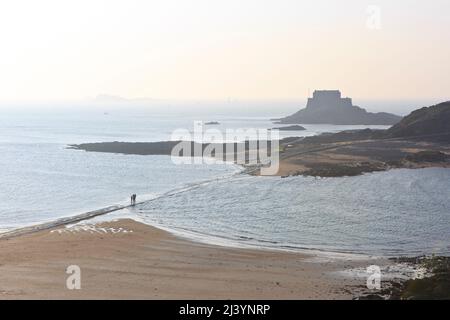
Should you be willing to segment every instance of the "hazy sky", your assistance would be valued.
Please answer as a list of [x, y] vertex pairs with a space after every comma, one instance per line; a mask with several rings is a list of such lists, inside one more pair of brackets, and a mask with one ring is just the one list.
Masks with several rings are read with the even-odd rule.
[[[450, 1], [446, 0], [329, 0], [325, 1], [277, 0], [125, 0], [121, 1], [107, 0], [13, 0], [0, 0], [0, 101], [81, 99], [103, 93], [128, 97], [146, 97], [176, 99], [263, 99], [304, 98], [311, 89], [341, 89], [345, 95], [366, 99], [395, 99], [448, 98], [450, 94]], [[380, 10], [380, 21], [376, 13], [369, 5], [376, 5]]]

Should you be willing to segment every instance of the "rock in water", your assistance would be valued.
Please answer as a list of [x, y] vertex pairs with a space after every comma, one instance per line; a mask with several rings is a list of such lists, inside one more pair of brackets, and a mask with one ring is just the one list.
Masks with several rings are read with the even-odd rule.
[[288, 131], [303, 131], [307, 129], [302, 126], [298, 125], [293, 125], [284, 127], [273, 128], [273, 130]]
[[308, 98], [307, 105], [305, 109], [300, 110], [292, 115], [278, 120], [281, 124], [324, 124], [347, 125], [392, 125], [397, 123], [403, 118], [393, 114], [381, 112], [382, 113], [371, 113], [362, 108], [352, 105], [352, 98], [342, 98], [340, 90], [323, 90], [319, 91], [315, 90], [312, 98]]

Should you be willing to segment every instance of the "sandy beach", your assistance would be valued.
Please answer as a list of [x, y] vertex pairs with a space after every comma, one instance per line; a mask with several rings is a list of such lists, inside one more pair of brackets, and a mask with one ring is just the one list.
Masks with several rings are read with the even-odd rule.
[[[76, 225], [68, 228], [64, 226], [16, 236], [0, 240], [0, 299], [202, 299], [350, 299], [354, 297], [354, 289], [365, 285], [365, 279], [351, 279], [336, 274], [335, 272], [355, 267], [366, 267], [375, 261], [359, 259], [326, 258], [312, 254], [304, 254], [276, 251], [222, 247], [193, 242], [173, 235], [167, 232], [132, 220], [127, 219], [92, 225]], [[66, 267], [77, 264], [81, 270], [81, 290], [69, 290], [66, 286]]]

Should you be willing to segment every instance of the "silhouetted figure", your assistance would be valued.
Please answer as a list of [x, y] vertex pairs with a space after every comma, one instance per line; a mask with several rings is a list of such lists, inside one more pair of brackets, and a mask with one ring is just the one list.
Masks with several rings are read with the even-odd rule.
[[136, 203], [136, 197], [137, 197], [135, 193], [133, 196], [133, 205], [137, 204]]
[[135, 194], [131, 195], [130, 200], [130, 204], [133, 205], [134, 195]]

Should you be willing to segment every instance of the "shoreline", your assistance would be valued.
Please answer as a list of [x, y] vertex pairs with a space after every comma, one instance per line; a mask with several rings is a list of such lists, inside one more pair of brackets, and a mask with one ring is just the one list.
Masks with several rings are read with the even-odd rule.
[[[0, 239], [0, 282], [0, 299], [207, 299], [269, 299], [273, 300], [324, 299], [398, 299], [409, 293], [411, 281], [435, 281], [431, 280], [408, 280], [425, 271], [423, 264], [411, 262], [425, 258], [374, 259], [344, 259], [338, 256], [329, 256], [325, 259], [315, 254], [250, 248], [233, 248], [195, 242], [154, 227], [129, 219], [119, 219], [107, 222], [57, 227], [7, 239]], [[367, 290], [366, 285], [368, 274], [365, 269], [374, 265], [380, 266], [383, 275], [382, 286], [379, 290]], [[66, 286], [69, 275], [66, 271], [69, 266], [78, 266], [81, 271], [81, 290], [70, 290]]]
[[[324, 257], [339, 257], [344, 260], [365, 260], [386, 259], [409, 258], [417, 257], [417, 254], [389, 255], [391, 254], [360, 252], [313, 248], [292, 245], [278, 246], [269, 246], [258, 242], [258, 239], [254, 239], [257, 243], [246, 243], [240, 240], [181, 228], [182, 227], [169, 227], [159, 223], [145, 221], [137, 216], [134, 217], [126, 216], [113, 218], [98, 221], [101, 223], [109, 222], [115, 219], [131, 219], [135, 221], [169, 233], [174, 236], [182, 238], [188, 241], [227, 248], [245, 249], [254, 250], [263, 250], [313, 255]], [[73, 225], [86, 222], [108, 214], [126, 209], [133, 208], [133, 205], [122, 205], [118, 204], [82, 213], [59, 218], [46, 222], [34, 224], [5, 231], [0, 233], [0, 240], [7, 239], [52, 229], [63, 226]], [[155, 201], [164, 196], [189, 191], [189, 187], [194, 187], [224, 178], [221, 176], [210, 179], [199, 181], [194, 185], [190, 185], [170, 190], [153, 198], [144, 200], [136, 203], [136, 206], [149, 202]], [[229, 176], [240, 175], [254, 175], [248, 172], [248, 168], [241, 165], [232, 164], [240, 169]], [[425, 255], [430, 255], [435, 253], [421, 253], [420, 256]], [[403, 168], [391, 168], [394, 170], [400, 170]]]
[[[414, 277], [416, 266], [397, 262], [404, 259], [409, 260], [413, 258], [382, 256], [311, 249], [287, 249], [239, 243], [233, 246], [233, 241], [210, 241], [215, 237], [202, 238], [190, 236], [179, 230], [128, 218], [120, 218], [95, 221], [96, 217], [130, 207], [130, 205], [109, 207], [35, 226], [16, 229], [0, 235], [0, 280], [7, 285], [0, 288], [0, 299], [19, 298], [52, 299], [56, 297], [66, 299], [200, 299], [361, 299], [397, 297], [406, 279]], [[170, 292], [147, 295], [153, 283], [148, 278], [145, 270], [136, 271], [133, 264], [121, 266], [124, 259], [123, 252], [131, 259], [148, 259], [157, 265], [162, 264], [159, 260], [155, 262], [151, 252], [147, 250], [136, 252], [136, 245], [146, 248], [158, 245], [160, 240], [166, 244], [160, 254], [164, 256], [163, 260], [174, 259], [179, 262], [189, 258], [202, 260], [181, 267], [171, 264], [167, 267], [178, 271], [169, 277], [161, 273], [152, 274], [151, 279], [159, 279], [161, 286], [177, 286], [186, 271], [196, 273], [195, 280], [189, 279], [189, 285], [200, 285], [202, 289], [193, 296], [187, 290], [181, 294]], [[127, 289], [84, 292], [62, 291], [62, 287], [39, 293], [41, 286], [48, 287], [55, 281], [61, 281], [61, 277], [66, 277], [61, 263], [72, 264], [73, 258], [70, 252], [76, 248], [78, 252], [75, 258], [90, 266], [89, 272], [95, 279], [95, 288], [106, 288], [109, 280], [97, 275], [98, 270], [114, 270], [111, 276], [118, 277], [122, 285], [132, 284]], [[210, 279], [204, 279], [201, 273], [205, 263], [211, 267], [210, 273], [234, 273], [223, 281], [222, 286], [231, 281], [247, 281], [242, 277], [243, 268], [253, 276], [257, 273], [256, 283], [236, 291], [217, 292]], [[372, 264], [381, 266], [386, 283], [380, 292], [372, 292], [365, 287], [365, 269]], [[253, 256], [252, 258], [237, 261], [221, 260], [223, 255]], [[17, 284], [9, 281], [15, 277], [21, 277], [24, 272], [31, 285], [22, 286], [22, 281]], [[288, 278], [285, 283], [295, 283], [305, 290], [283, 289], [278, 287]], [[136, 291], [133, 280], [127, 277], [129, 273], [140, 278], [138, 282], [147, 289]], [[44, 279], [34, 273], [34, 269], [52, 271]], [[275, 265], [277, 275], [284, 281], [271, 282]], [[133, 237], [136, 233], [147, 235], [136, 242]], [[184, 247], [174, 255], [174, 245]], [[270, 290], [261, 294], [261, 283]], [[233, 269], [233, 263], [240, 264], [239, 271]], [[95, 264], [99, 257], [105, 261], [100, 265]], [[47, 239], [53, 244], [50, 248], [46, 243]], [[115, 242], [124, 249], [117, 250]], [[97, 247], [100, 240], [105, 247]], [[275, 257], [267, 263], [267, 257]], [[273, 289], [278, 295], [272, 296]], [[60, 277], [54, 278], [58, 271]], [[55, 263], [59, 266], [57, 271]]]
[[131, 207], [131, 205], [115, 205], [75, 215], [61, 218], [47, 222], [17, 228], [4, 232], [0, 232], [0, 240], [12, 238], [33, 233], [47, 230], [62, 226], [76, 223], [89, 220], [102, 215], [121, 210]]
[[[334, 134], [324, 134], [316, 136], [300, 138], [296, 137], [280, 139], [279, 168], [275, 176], [285, 177], [292, 176], [336, 177], [355, 176], [370, 172], [387, 171], [391, 169], [415, 169], [433, 167], [450, 168], [450, 145], [443, 141], [431, 141], [419, 139], [415, 137], [403, 138], [379, 138], [379, 131], [368, 129], [364, 130], [344, 131]], [[180, 142], [191, 146], [188, 150], [194, 150], [194, 144], [203, 151], [209, 147], [218, 150], [228, 150], [226, 145], [232, 145], [232, 153], [218, 153], [218, 160], [224, 160], [228, 157], [235, 158], [240, 155], [247, 161], [250, 152], [267, 152], [266, 148], [251, 150], [249, 142], [232, 144], [222, 143], [210, 144], [178, 141], [138, 142], [111, 142], [87, 143], [67, 146], [68, 149], [91, 152], [139, 155], [163, 155], [170, 156], [173, 148]], [[245, 173], [252, 175], [260, 175], [261, 163], [250, 165], [246, 163], [236, 163], [244, 168]], [[238, 144], [244, 147], [244, 155], [238, 152]], [[193, 153], [183, 154], [182, 157], [193, 157]], [[447, 137], [449, 134], [443, 134], [436, 137]], [[207, 157], [216, 157], [215, 153]]]
[[[265, 246], [261, 244], [249, 243], [245, 243], [238, 240], [213, 235], [205, 234], [191, 230], [179, 228], [173, 228], [158, 224], [145, 222], [137, 217], [124, 217], [107, 219], [103, 221], [92, 221], [96, 218], [104, 216], [110, 213], [134, 207], [131, 205], [115, 205], [71, 216], [60, 218], [47, 222], [34, 224], [29, 226], [20, 227], [0, 233], [0, 241], [33, 234], [45, 231], [53, 230], [60, 227], [76, 227], [85, 224], [91, 224], [90, 221], [94, 224], [108, 223], [117, 220], [130, 220], [168, 233], [173, 236], [190, 242], [207, 245], [232, 249], [255, 250], [282, 252], [297, 254], [313, 255], [323, 258], [335, 258], [343, 260], [371, 260], [397, 258], [395, 257], [362, 253], [337, 251], [312, 248], [288, 246], [278, 247]], [[136, 205], [142, 204], [148, 201], [153, 201], [158, 198], [147, 200], [136, 203]]]
[[[344, 260], [334, 257], [319, 259], [312, 253], [308, 254], [256, 249], [223, 247], [190, 241], [160, 229], [128, 219], [84, 225], [61, 226], [0, 240], [0, 279], [1, 283], [0, 298], [30, 298], [45, 299], [59, 297], [65, 299], [92, 298], [169, 299], [351, 299], [358, 295], [354, 289], [365, 285], [365, 279], [341, 276], [337, 272], [351, 268], [365, 268], [375, 262], [384, 265], [392, 264], [388, 259], [368, 260]], [[66, 268], [70, 265], [79, 265], [82, 271], [82, 290], [69, 290], [65, 288]]]
[[367, 261], [385, 259], [398, 258], [398, 256], [387, 256], [353, 252], [336, 251], [321, 249], [289, 246], [277, 247], [265, 246], [261, 244], [244, 243], [237, 240], [227, 238], [213, 235], [204, 234], [199, 232], [177, 228], [172, 228], [157, 224], [151, 224], [143, 221], [131, 219], [135, 221], [166, 232], [176, 237], [192, 242], [207, 245], [233, 249], [256, 250], [291, 253], [294, 254], [312, 255], [320, 259], [329, 259], [351, 260], [355, 261], [362, 260]]
[[155, 201], [164, 196], [187, 192], [192, 188], [225, 178], [231, 177], [238, 174], [246, 174], [246, 168], [242, 166], [231, 163], [232, 165], [236, 167], [236, 170], [227, 174], [191, 183], [188, 183], [180, 187], [169, 190], [147, 199], [136, 202], [134, 206], [130, 204], [117, 204], [76, 214], [69, 215], [45, 222], [23, 226], [4, 231], [0, 231], [0, 239], [6, 239], [18, 236], [50, 229], [60, 226], [72, 224], [90, 220], [100, 216], [103, 216], [110, 213], [134, 207], [145, 203]]

